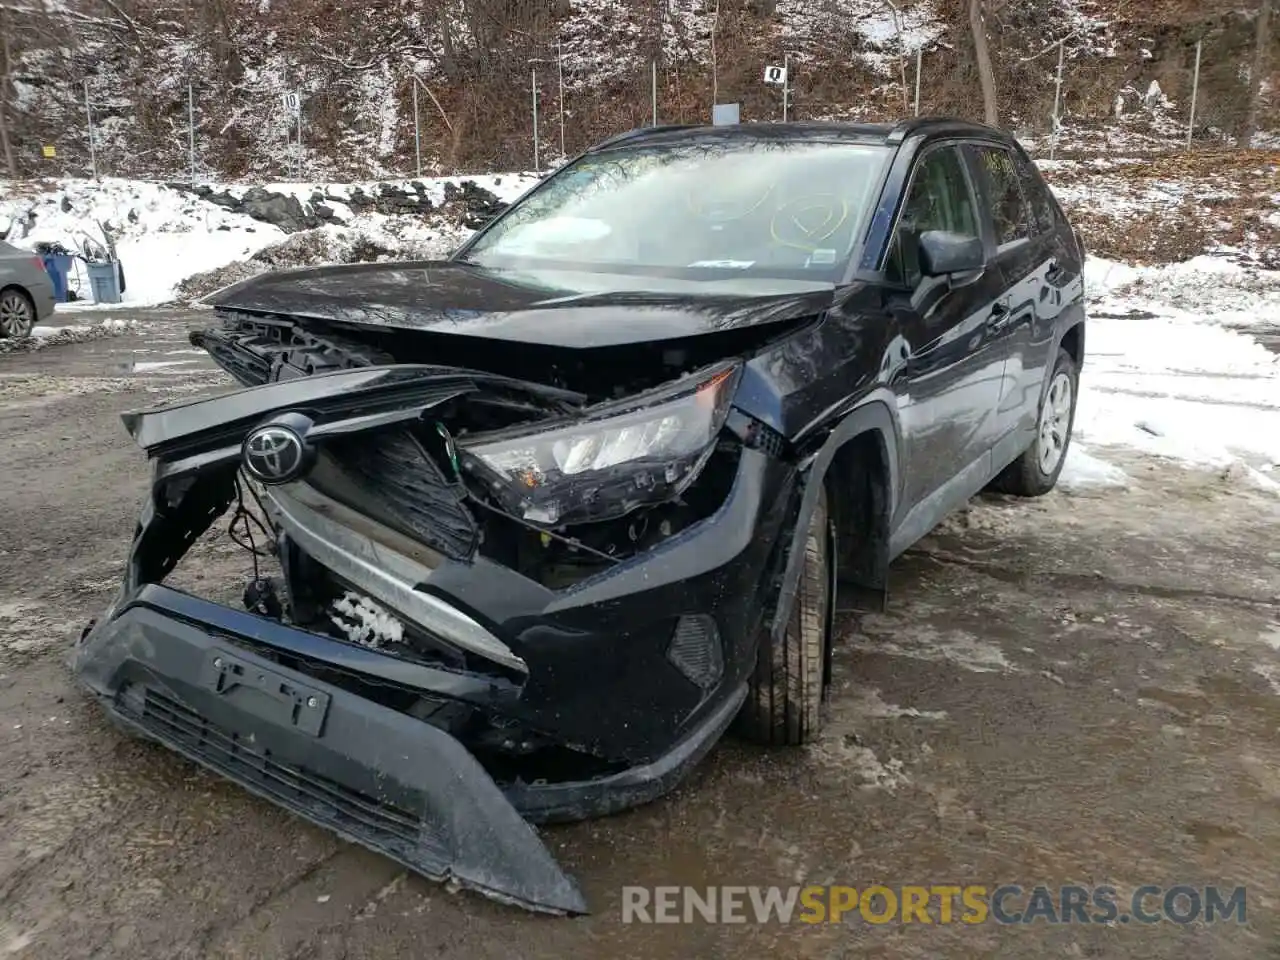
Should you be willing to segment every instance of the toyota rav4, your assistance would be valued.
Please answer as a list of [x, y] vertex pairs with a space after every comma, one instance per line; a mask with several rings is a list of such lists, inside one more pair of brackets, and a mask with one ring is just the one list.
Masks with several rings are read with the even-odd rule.
[[[673, 787], [731, 726], [762, 744], [803, 744], [817, 734], [830, 678], [836, 584], [851, 607], [884, 606], [891, 561], [984, 487], [1032, 497], [1052, 489], [1066, 457], [1085, 342], [1081, 243], [1027, 155], [1012, 138], [984, 126], [933, 118], [893, 126], [800, 124], [652, 128], [618, 136], [587, 151], [538, 183], [446, 260], [334, 266], [268, 273], [215, 295], [216, 325], [191, 335], [243, 388], [123, 418], [152, 461], [152, 480], [118, 597], [76, 645], [76, 672], [118, 721], [304, 816], [414, 868], [534, 909], [582, 912], [583, 898], [529, 824], [604, 814], [650, 800]], [[188, 549], [225, 513], [253, 566], [238, 610], [164, 583]]]

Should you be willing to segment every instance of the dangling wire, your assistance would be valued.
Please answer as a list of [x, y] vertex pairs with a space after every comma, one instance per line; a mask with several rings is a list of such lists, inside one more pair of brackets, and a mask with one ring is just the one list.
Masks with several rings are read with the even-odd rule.
[[[275, 543], [272, 534], [259, 518], [246, 506], [244, 496], [244, 486], [248, 486], [252, 498], [259, 509], [264, 509], [256, 490], [247, 481], [243, 485], [238, 471], [234, 479], [236, 495], [236, 505], [227, 529], [228, 536], [235, 543], [248, 551], [252, 558], [254, 582], [260, 580], [259, 558], [269, 558], [275, 555]], [[265, 539], [263, 548], [258, 547], [254, 533], [255, 526]]]

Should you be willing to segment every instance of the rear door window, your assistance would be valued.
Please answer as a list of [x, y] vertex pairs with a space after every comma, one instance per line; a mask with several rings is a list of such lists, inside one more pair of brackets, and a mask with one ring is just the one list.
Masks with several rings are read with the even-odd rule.
[[1030, 206], [1033, 224], [1040, 234], [1050, 233], [1057, 228], [1058, 220], [1056, 207], [1048, 188], [1029, 159], [1018, 158], [1018, 170], [1023, 192]]

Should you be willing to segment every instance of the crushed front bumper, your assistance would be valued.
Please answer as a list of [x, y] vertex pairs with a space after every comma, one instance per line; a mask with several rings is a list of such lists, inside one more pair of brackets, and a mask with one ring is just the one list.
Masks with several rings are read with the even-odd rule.
[[75, 672], [123, 726], [158, 741], [253, 792], [433, 879], [447, 880], [532, 909], [562, 913], [585, 913], [585, 902], [573, 881], [559, 868], [533, 830], [470, 753], [443, 730], [287, 668], [238, 644], [245, 638], [215, 632], [209, 624], [178, 619], [175, 610], [197, 615], [203, 606], [223, 610], [158, 586], [147, 586], [83, 638], [74, 655]]
[[[100, 699], [113, 719], [130, 731], [155, 740], [262, 797], [435, 880], [452, 880], [493, 898], [543, 912], [574, 915], [588, 910], [576, 883], [561, 870], [528, 822], [620, 809], [660, 796], [710, 749], [738, 710], [745, 688], [656, 762], [592, 781], [500, 788], [468, 750], [446, 731], [285, 666], [292, 657], [378, 658], [390, 672], [405, 665], [393, 658], [313, 635], [152, 583], [122, 597], [76, 646], [71, 664], [81, 682]], [[468, 695], [466, 677], [418, 666], [414, 675], [388, 675], [389, 681], [433, 687], [450, 696]], [[357, 673], [377, 669], [371, 661], [349, 664]]]
[[[183, 555], [235, 501], [244, 432], [267, 415], [301, 406], [316, 416], [312, 433], [328, 437], [414, 416], [466, 388], [455, 374], [403, 367], [354, 370], [286, 381], [150, 413], [125, 415], [130, 431], [154, 460], [152, 495], [142, 507], [119, 596], [75, 648], [72, 668], [116, 720], [272, 801], [421, 872], [532, 909], [558, 913], [585, 912], [583, 897], [528, 824], [609, 814], [657, 798], [672, 788], [720, 738], [744, 700], [762, 608], [758, 596], [783, 510], [780, 474], [759, 451], [744, 451], [732, 490], [717, 514], [654, 551], [558, 592], [483, 557], [444, 559], [304, 484], [279, 484], [266, 493], [283, 566], [300, 556], [393, 611], [448, 649], [449, 657], [406, 657], [195, 597], [163, 584]], [[284, 581], [315, 585], [316, 576], [289, 577]], [[545, 752], [519, 766], [525, 748]], [[682, 635], [686, 620], [701, 628]]]

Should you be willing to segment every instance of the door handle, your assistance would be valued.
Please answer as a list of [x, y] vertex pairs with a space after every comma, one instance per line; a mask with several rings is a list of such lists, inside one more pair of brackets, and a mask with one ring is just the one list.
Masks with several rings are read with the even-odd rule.
[[997, 331], [1004, 327], [1008, 321], [1009, 315], [1009, 309], [1007, 304], [1003, 302], [997, 302], [992, 306], [986, 322], [988, 329], [992, 331]]

